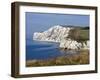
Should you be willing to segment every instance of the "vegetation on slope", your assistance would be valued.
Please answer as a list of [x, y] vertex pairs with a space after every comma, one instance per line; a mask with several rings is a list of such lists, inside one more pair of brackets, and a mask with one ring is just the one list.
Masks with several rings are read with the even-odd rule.
[[87, 27], [83, 28], [77, 28], [71, 29], [69, 33], [68, 38], [72, 38], [70, 39], [75, 40], [79, 42], [83, 42], [89, 40], [89, 28]]

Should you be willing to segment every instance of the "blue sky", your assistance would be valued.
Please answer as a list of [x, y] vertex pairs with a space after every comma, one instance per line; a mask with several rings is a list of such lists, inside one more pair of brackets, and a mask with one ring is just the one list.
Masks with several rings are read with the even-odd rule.
[[44, 13], [40, 13], [26, 12], [25, 17], [26, 15], [26, 38], [31, 38], [32, 40], [33, 33], [36, 32], [41, 32], [46, 30], [55, 25], [73, 25], [76, 26], [74, 25], [79, 26], [89, 26], [89, 15], [77, 15], [71, 14], [73, 15], [69, 14], [64, 15], [66, 14], [54, 14]]

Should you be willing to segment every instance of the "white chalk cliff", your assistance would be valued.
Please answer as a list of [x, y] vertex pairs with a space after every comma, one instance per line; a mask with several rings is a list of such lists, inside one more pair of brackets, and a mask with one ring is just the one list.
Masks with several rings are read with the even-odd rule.
[[89, 41], [82, 43], [80, 43], [76, 41], [69, 38], [68, 39], [69, 32], [72, 28], [73, 30], [73, 27], [64, 27], [59, 25], [55, 25], [57, 26], [54, 26], [47, 30], [43, 32], [35, 32], [33, 35], [33, 40], [44, 41], [57, 42], [61, 43], [60, 44], [59, 46], [60, 48], [73, 49], [83, 49], [81, 48], [85, 49], [88, 49], [89, 47]]

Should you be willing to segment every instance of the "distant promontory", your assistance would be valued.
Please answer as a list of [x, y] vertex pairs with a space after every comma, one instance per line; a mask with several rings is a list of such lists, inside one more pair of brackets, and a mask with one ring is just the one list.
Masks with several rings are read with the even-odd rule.
[[61, 48], [68, 49], [88, 49], [89, 47], [89, 27], [87, 26], [88, 27], [74, 26], [66, 26], [60, 25], [56, 25], [54, 26], [53, 26], [47, 30], [43, 32], [35, 32], [33, 35], [33, 40], [43, 41], [56, 42], [60, 43], [59, 47]]

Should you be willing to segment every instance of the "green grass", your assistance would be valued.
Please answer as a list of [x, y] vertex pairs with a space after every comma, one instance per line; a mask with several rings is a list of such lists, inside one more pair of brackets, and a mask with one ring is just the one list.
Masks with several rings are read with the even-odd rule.
[[80, 30], [80, 36], [79, 34], [80, 39], [89, 40], [89, 30]]
[[73, 28], [75, 29], [71, 29], [69, 32], [69, 34], [67, 38], [71, 38], [73, 40], [77, 40], [75, 41], [81, 42], [89, 40], [89, 29], [87, 28]]
[[85, 64], [89, 64], [89, 50], [80, 50], [79, 52], [81, 53], [74, 55], [67, 57], [69, 56], [62, 56], [51, 59], [45, 60], [32, 60], [26, 61], [26, 66], [29, 67], [42, 66], [52, 66], [65, 65], [74, 65]]

